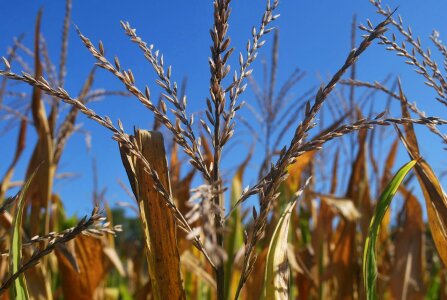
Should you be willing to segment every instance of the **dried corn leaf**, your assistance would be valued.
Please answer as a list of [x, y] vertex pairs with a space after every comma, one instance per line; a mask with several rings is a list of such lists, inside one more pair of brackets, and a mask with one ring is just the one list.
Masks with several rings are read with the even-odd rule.
[[323, 201], [323, 202], [332, 207], [336, 209], [343, 217], [352, 222], [358, 220], [361, 216], [360, 212], [357, 209], [354, 205], [352, 200], [343, 198], [339, 198], [328, 195], [324, 195], [318, 194]]
[[302, 175], [304, 170], [309, 164], [313, 159], [316, 153], [315, 149], [314, 151], [309, 151], [298, 157], [295, 163], [289, 166], [288, 169], [289, 177], [286, 179], [285, 184], [287, 186], [286, 199], [290, 200], [290, 197], [299, 189], [302, 184]]
[[424, 241], [425, 227], [422, 215], [422, 208], [415, 196], [401, 186], [400, 192], [405, 196], [404, 211], [404, 221], [395, 240], [395, 261], [392, 267], [392, 271], [390, 277], [390, 288], [393, 299], [409, 299], [413, 300], [424, 299], [425, 291], [424, 277], [425, 267], [425, 245]]
[[2, 203], [4, 199], [7, 189], [8, 191], [10, 181], [14, 172], [15, 167], [25, 147], [25, 143], [26, 135], [27, 124], [26, 120], [22, 120], [20, 126], [20, 128], [18, 136], [16, 149], [13, 160], [7, 170], [0, 185], [0, 203]]
[[[332, 223], [335, 215], [334, 210], [330, 205], [324, 201], [321, 201], [315, 226], [312, 235], [312, 246], [315, 252], [315, 260], [317, 261], [318, 283], [317, 283], [320, 295], [325, 299], [330, 297], [330, 290], [327, 286], [325, 278], [326, 269], [331, 265], [331, 256], [329, 255], [331, 251], [330, 244], [333, 232], [333, 227]], [[331, 180], [330, 191], [331, 195], [335, 193], [337, 189], [338, 171], [339, 150], [336, 150], [333, 162]], [[312, 278], [312, 275], [307, 277]]]
[[170, 162], [169, 164], [170, 168], [169, 170], [171, 183], [173, 187], [177, 185], [180, 181], [181, 168], [182, 166], [181, 162], [178, 157], [178, 147], [177, 143], [174, 143], [171, 149], [171, 153]]
[[242, 290], [240, 299], [250, 299], [257, 300], [262, 298], [263, 294], [263, 287], [265, 275], [266, 263], [268, 248], [264, 247], [259, 253], [253, 267], [252, 275], [248, 279], [244, 289]]
[[[429, 227], [437, 250], [443, 264], [447, 267], [447, 196], [442, 187], [437, 177], [427, 162], [420, 158], [420, 154], [416, 136], [414, 130], [412, 123], [407, 123], [403, 125], [406, 135], [406, 139], [403, 138], [399, 131], [398, 131], [405, 146], [411, 158], [419, 160], [415, 167], [415, 171], [420, 185], [424, 195], [427, 211]], [[403, 93], [401, 86], [399, 81], [402, 115], [405, 118], [411, 117], [410, 116], [407, 106], [407, 100]]]
[[[30, 187], [31, 208], [30, 225], [30, 236], [41, 234], [42, 223], [46, 234], [49, 230], [49, 220], [48, 211], [45, 220], [42, 219], [41, 212], [43, 208], [45, 209], [48, 207], [51, 196], [54, 173], [54, 168], [52, 164], [53, 148], [53, 142], [42, 98], [42, 91], [38, 88], [34, 87], [33, 89], [31, 106], [34, 125], [38, 135], [38, 140], [33, 152], [31, 159], [28, 165], [27, 176], [28, 179], [30, 175], [39, 165], [39, 170], [36, 176], [37, 180]], [[35, 71], [35, 78], [40, 79], [43, 71], [40, 59], [40, 28], [42, 13], [41, 9], [38, 14], [36, 22], [34, 47]]]
[[[166, 200], [154, 187], [154, 182], [151, 176], [147, 172], [143, 163], [127, 153], [124, 147], [120, 147], [123, 163], [129, 178], [133, 190], [139, 205], [140, 215], [144, 232], [150, 278], [155, 299], [185, 299], [185, 294], [182, 284], [180, 269], [180, 258], [177, 243], [176, 226], [174, 218], [171, 212], [166, 206]], [[166, 190], [170, 192], [170, 183], [165, 151], [164, 147], [163, 136], [158, 132], [152, 132], [141, 130], [136, 130], [135, 137], [139, 148], [142, 154], [159, 177]]]
[[77, 260], [75, 246], [75, 242], [73, 241], [69, 241], [68, 243], [62, 244], [57, 245], [56, 248], [59, 255], [64, 256], [67, 262], [68, 261], [72, 268], [72, 269], [78, 273], [81, 271]]
[[421, 185], [426, 203], [429, 227], [437, 250], [443, 264], [447, 267], [447, 197], [438, 179], [429, 165], [422, 159], [417, 162], [415, 169], [418, 179]]
[[[287, 170], [289, 176], [280, 186], [279, 190], [280, 194], [277, 200], [273, 204], [272, 212], [273, 211], [272, 217], [266, 227], [265, 241], [271, 240], [281, 214], [287, 206], [289, 202], [293, 199], [296, 192], [302, 186], [302, 179], [304, 171], [308, 168], [314, 158], [316, 151], [308, 151], [297, 158], [296, 162], [289, 166]], [[308, 232], [307, 224], [308, 218], [304, 218], [302, 213], [298, 223], [294, 224], [295, 217], [292, 217], [293, 226], [302, 226]], [[296, 216], [297, 211], [293, 212]], [[307, 238], [305, 242], [309, 242]]]
[[110, 246], [104, 246], [103, 249], [104, 254], [108, 259], [112, 265], [113, 265], [120, 275], [124, 277], [126, 274], [124, 267], [115, 248]]
[[358, 141], [359, 149], [355, 160], [351, 168], [351, 173], [345, 198], [352, 200], [356, 208], [362, 216], [358, 222], [351, 222], [343, 219], [339, 223], [333, 236], [333, 249], [331, 252], [332, 263], [329, 270], [333, 283], [335, 287], [332, 291], [336, 299], [352, 299], [357, 289], [362, 297], [363, 296], [358, 277], [360, 271], [357, 261], [358, 256], [357, 245], [357, 227], [359, 223], [362, 234], [361, 236], [366, 237], [368, 230], [368, 221], [371, 215], [371, 208], [370, 189], [368, 179], [366, 144], [367, 130], [360, 130], [358, 136]]
[[56, 250], [56, 254], [59, 266], [60, 276], [64, 299], [68, 300], [72, 299], [81, 300], [94, 299], [97, 292], [98, 287], [104, 278], [106, 272], [104, 263], [105, 261], [105, 257], [101, 240], [90, 236], [80, 235], [74, 240], [76, 257], [79, 268], [79, 273], [73, 267], [72, 262], [67, 259], [66, 255], [62, 254], [59, 250]]
[[[190, 198], [191, 181], [194, 177], [196, 169], [192, 168], [182, 179], [181, 174], [182, 161], [178, 157], [178, 146], [175, 142], [171, 150], [170, 167], [169, 173], [170, 175], [170, 181], [172, 188], [172, 193], [177, 206], [179, 210], [183, 215], [190, 211], [190, 207], [187, 203]], [[184, 235], [181, 233], [182, 237]]]
[[212, 149], [209, 144], [208, 140], [205, 135], [201, 135], [201, 140], [203, 151], [204, 161], [208, 168], [213, 164], [214, 160], [214, 154]]
[[[53, 161], [54, 165], [57, 165], [59, 162], [66, 144], [69, 138], [75, 129], [75, 124], [79, 111], [76, 106], [72, 106], [70, 110], [67, 114], [64, 120], [59, 127], [57, 132], [54, 150]], [[86, 98], [92, 87], [94, 82], [95, 73], [96, 67], [93, 67], [88, 76], [84, 84], [78, 97], [78, 100], [83, 103], [85, 103]], [[51, 116], [57, 111], [57, 106], [53, 106], [50, 116], [48, 119], [51, 120]], [[52, 129], [51, 132], [54, 132], [54, 124]]]

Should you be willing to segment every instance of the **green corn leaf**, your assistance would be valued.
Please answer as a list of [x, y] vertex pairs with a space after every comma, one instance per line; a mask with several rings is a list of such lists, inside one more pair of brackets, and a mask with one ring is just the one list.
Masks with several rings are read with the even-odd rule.
[[[25, 183], [18, 197], [17, 207], [13, 221], [12, 228], [11, 240], [10, 242], [11, 246], [9, 254], [10, 276], [18, 272], [21, 265], [22, 255], [22, 226], [21, 228], [23, 212], [25, 205], [26, 201], [26, 194], [29, 187], [36, 173], [38, 168], [37, 168]], [[24, 300], [28, 300], [29, 298], [25, 278], [22, 273], [14, 282], [10, 289], [11, 299]]]
[[376, 242], [382, 220], [392, 200], [404, 178], [407, 174], [414, 166], [417, 160], [413, 160], [403, 166], [395, 175], [389, 183], [379, 198], [377, 205], [369, 226], [368, 234], [365, 243], [363, 258], [363, 269], [364, 283], [368, 300], [373, 300], [377, 299], [376, 288], [377, 267], [375, 250]]

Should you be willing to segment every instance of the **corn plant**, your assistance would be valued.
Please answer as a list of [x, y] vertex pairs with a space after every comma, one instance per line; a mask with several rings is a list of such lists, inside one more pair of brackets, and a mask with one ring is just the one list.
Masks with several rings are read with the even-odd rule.
[[[154, 100], [149, 84], [141, 89], [131, 69], [122, 65], [118, 57], [107, 58], [103, 42], [94, 43], [76, 27], [79, 38], [96, 61], [79, 94], [75, 96], [64, 89], [70, 20], [71, 1], [67, 0], [58, 73], [51, 61], [40, 28], [42, 12], [37, 15], [33, 52], [24, 46], [21, 38], [16, 40], [0, 71], [3, 81], [0, 91], [1, 104], [10, 80], [28, 84], [32, 89], [28, 106], [31, 114], [2, 105], [7, 114], [20, 121], [16, 153], [0, 187], [2, 233], [10, 235], [0, 248], [9, 253], [8, 265], [1, 260], [0, 270], [3, 280], [0, 292], [10, 289], [12, 298], [115, 299], [361, 299], [423, 297], [435, 299], [447, 296], [445, 266], [447, 262], [447, 200], [437, 175], [421, 156], [413, 124], [425, 126], [445, 141], [438, 127], [447, 123], [439, 117], [429, 117], [408, 101], [400, 81], [396, 81], [397, 92], [381, 83], [370, 83], [356, 79], [356, 62], [376, 40], [407, 60], [437, 94], [436, 100], [445, 105], [447, 88], [445, 77], [432, 57], [391, 9], [384, 9], [379, 1], [371, 1], [383, 19], [375, 27], [370, 21], [359, 27], [365, 34], [356, 47], [356, 20], [354, 16], [351, 41], [352, 47], [336, 72], [316, 90], [310, 89], [294, 102], [289, 93], [299, 85], [304, 73], [297, 68], [277, 91], [279, 32], [273, 27], [280, 8], [279, 0], [267, 1], [260, 23], [253, 29], [231, 78], [230, 62], [236, 48], [228, 34], [232, 0], [214, 0], [209, 65], [209, 97], [203, 102], [204, 114], [189, 112], [185, 83], [179, 89], [171, 67], [156, 46], [146, 43], [129, 22], [121, 22], [124, 33], [142, 53], [157, 77], [155, 83], [162, 91], [158, 101]], [[119, 211], [111, 209], [98, 191], [94, 193], [94, 208], [89, 219], [71, 220], [65, 216], [61, 201], [52, 189], [58, 165], [68, 138], [76, 131], [76, 117], [81, 113], [110, 131], [130, 184], [120, 183], [133, 200], [139, 227], [134, 235], [113, 237], [120, 229], [113, 217], [132, 225], [131, 219], [119, 218]], [[151, 113], [154, 119], [153, 130], [137, 129], [129, 133], [120, 119], [115, 122], [91, 109], [88, 102], [100, 97], [117, 94], [132, 97]], [[255, 143], [232, 176], [228, 177], [221, 159], [240, 132], [239, 123], [255, 134]], [[28, 124], [35, 126], [38, 138], [19, 194], [14, 198], [7, 198], [13, 172], [23, 150]], [[363, 107], [369, 98], [359, 99], [356, 91], [363, 88], [380, 91], [401, 103], [400, 117], [393, 117], [385, 112], [367, 115]], [[262, 85], [256, 82], [253, 65], [273, 32], [272, 60]], [[93, 90], [93, 82], [98, 68], [113, 75], [126, 92]], [[243, 188], [244, 173], [259, 145], [263, 158], [252, 185]], [[385, 144], [375, 135], [385, 132], [394, 136], [385, 159], [377, 159], [374, 147]], [[412, 190], [412, 176], [403, 179], [408, 172], [415, 175], [423, 193], [428, 224], [423, 220], [421, 204]], [[404, 146], [411, 160], [392, 177], [393, 169], [400, 144]], [[398, 195], [405, 200], [397, 221], [392, 223], [390, 203]], [[257, 117], [260, 127], [241, 116], [239, 111], [245, 106]], [[430, 37], [442, 55], [447, 59], [446, 50], [436, 33]], [[34, 70], [30, 71], [18, 51], [23, 51], [34, 59]], [[338, 83], [350, 86], [348, 101], [339, 96]], [[239, 101], [249, 85], [253, 90], [253, 103]], [[386, 35], [391, 27], [406, 41], [401, 46], [396, 35]], [[323, 120], [324, 111], [335, 113], [328, 126]], [[70, 110], [61, 119], [61, 103], [69, 104]], [[103, 201], [107, 223], [97, 207]], [[16, 62], [25, 72], [14, 72]], [[349, 79], [342, 79], [350, 69]], [[426, 260], [429, 253], [436, 259]]]

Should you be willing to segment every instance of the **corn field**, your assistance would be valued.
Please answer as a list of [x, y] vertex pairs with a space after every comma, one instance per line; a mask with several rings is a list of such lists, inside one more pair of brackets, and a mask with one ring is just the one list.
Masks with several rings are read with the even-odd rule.
[[[423, 158], [427, 134], [446, 145], [447, 137], [440, 129], [447, 121], [440, 117], [428, 115], [422, 111], [434, 105], [447, 106], [447, 47], [436, 30], [428, 37], [432, 45], [425, 45], [403, 21], [398, 11], [377, 0], [369, 0], [379, 22], [352, 20], [351, 49], [338, 64], [338, 69], [318, 87], [303, 86], [304, 71], [297, 69], [284, 80], [279, 75], [280, 30], [274, 26], [282, 11], [278, 0], [250, 4], [265, 9], [244, 45], [236, 45], [230, 36], [232, 0], [216, 0], [200, 4], [212, 6], [210, 39], [208, 96], [197, 113], [189, 110], [187, 79], [174, 79], [174, 69], [155, 46], [146, 41], [129, 22], [120, 21], [124, 34], [146, 60], [148, 69], [156, 78], [152, 83], [140, 78], [102, 43], [88, 37], [88, 29], [76, 28], [71, 17], [73, 0], [66, 0], [61, 36], [59, 58], [50, 55], [42, 21], [46, 16], [42, 9], [37, 15], [34, 28], [14, 40], [0, 62], [0, 128], [17, 139], [2, 138], [2, 147], [13, 149], [13, 157], [2, 156], [4, 174], [0, 174], [0, 299], [403, 299], [447, 299], [447, 196], [441, 184], [442, 175]], [[98, 177], [113, 174], [98, 174], [93, 162], [94, 188], [90, 216], [69, 216], [54, 183], [61, 178], [61, 160], [72, 136], [84, 132], [78, 121], [81, 115], [100, 126], [115, 141], [116, 149], [110, 149], [128, 177], [115, 185], [127, 193], [131, 204], [111, 205], [98, 185]], [[357, 62], [370, 47], [381, 48], [415, 73], [433, 97], [417, 104], [405, 87], [411, 86], [394, 73], [384, 81], [363, 81], [357, 74]], [[112, 96], [138, 103], [151, 117], [151, 127], [127, 129], [135, 125], [112, 119], [95, 111], [92, 103]], [[78, 93], [66, 91], [70, 31], [76, 32], [79, 40], [95, 62]], [[96, 80], [100, 71], [113, 78], [113, 88], [97, 88]], [[17, 164], [26, 159], [26, 172], [18, 172]], [[234, 164], [228, 167], [223, 156], [230, 156]], [[29, 158], [22, 155], [28, 147], [32, 153]], [[258, 70], [257, 61], [267, 56]], [[386, 103], [376, 101], [378, 97], [387, 98]], [[73, 182], [73, 193], [79, 192]]]

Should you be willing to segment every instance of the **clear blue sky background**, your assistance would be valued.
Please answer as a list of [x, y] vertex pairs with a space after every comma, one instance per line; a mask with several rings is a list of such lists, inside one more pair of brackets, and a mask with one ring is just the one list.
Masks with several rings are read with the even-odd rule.
[[[212, 24], [212, 1], [184, 1], [179, 0], [163, 1], [79, 1], [73, 0], [72, 20], [95, 44], [101, 39], [104, 44], [108, 57], [119, 56], [123, 67], [132, 69], [140, 87], [147, 83], [156, 91], [153, 71], [137, 48], [125, 36], [119, 24], [120, 19], [129, 21], [146, 42], [152, 43], [164, 53], [166, 64], [173, 64], [173, 76], [179, 83], [187, 74], [188, 86], [189, 112], [202, 110], [208, 93], [209, 73], [208, 61], [210, 40], [209, 29]], [[301, 1], [283, 0], [278, 10], [282, 17], [274, 24], [280, 29], [279, 74], [278, 82], [284, 81], [294, 68], [298, 67], [307, 73], [307, 77], [293, 92], [298, 95], [312, 86], [320, 84], [321, 77], [326, 80], [342, 65], [350, 47], [350, 32], [353, 13], [357, 14], [357, 21], [364, 23], [368, 17], [375, 25], [384, 18], [375, 14], [375, 8], [366, 0], [343, 0]], [[97, 158], [100, 187], [107, 187], [107, 198], [112, 204], [116, 201], [130, 201], [117, 183], [118, 178], [127, 183], [116, 145], [109, 132], [93, 122], [81, 117], [80, 122], [91, 132], [93, 149], [87, 154], [82, 135], [77, 134], [71, 139], [63, 156], [59, 172], [74, 172], [80, 175], [74, 179], [56, 181], [54, 190], [60, 194], [68, 210], [82, 214], [90, 212], [92, 187], [91, 162], [93, 157]], [[25, 44], [32, 46], [34, 21], [39, 7], [44, 7], [42, 30], [49, 45], [50, 54], [56, 63], [59, 58], [61, 30], [64, 12], [64, 1], [3, 1], [0, 28], [0, 55], [4, 55], [13, 38], [22, 33], [26, 34]], [[358, 66], [358, 78], [364, 80], [383, 80], [389, 73], [401, 75], [405, 89], [412, 100], [418, 100], [418, 105], [430, 114], [443, 115], [434, 100], [434, 95], [402, 60], [379, 45], [373, 45], [360, 59]], [[443, 0], [411, 1], [391, 1], [383, 1], [393, 7], [399, 6], [398, 13], [402, 15], [407, 25], [411, 25], [415, 35], [420, 35], [426, 45], [431, 45], [426, 37], [436, 28], [447, 36], [447, 26], [443, 12], [447, 12], [447, 2]], [[113, 121], [121, 118], [127, 131], [131, 131], [134, 125], [145, 129], [152, 125], [152, 116], [133, 98], [110, 97], [91, 105], [98, 113], [110, 116]], [[253, 25], [258, 26], [266, 1], [234, 0], [229, 33], [236, 51], [243, 50]], [[73, 26], [70, 30], [66, 88], [73, 95], [77, 94], [94, 61], [77, 36]], [[440, 150], [438, 139], [427, 134], [427, 130], [421, 130], [422, 146], [425, 155], [439, 173], [445, 164], [445, 153]], [[0, 171], [2, 175], [11, 160], [16, 129], [0, 137], [1, 144]], [[118, 81], [104, 71], [99, 71], [95, 86], [115, 90], [123, 90]], [[15, 179], [21, 179], [35, 141], [34, 131], [30, 127], [27, 150], [21, 160]], [[244, 156], [237, 151], [226, 158], [225, 165], [231, 171]], [[260, 52], [259, 57], [269, 58], [271, 42], [268, 37], [268, 43]], [[259, 62], [255, 67], [254, 77], [262, 80]], [[398, 164], [407, 161], [407, 156], [402, 152]], [[257, 170], [256, 157], [248, 172]], [[237, 65], [237, 55], [233, 55], [232, 64], [234, 69]], [[243, 99], [250, 101], [251, 94], [247, 93]], [[247, 180], [252, 181], [254, 177], [248, 174]], [[246, 132], [244, 128], [237, 129]]]

